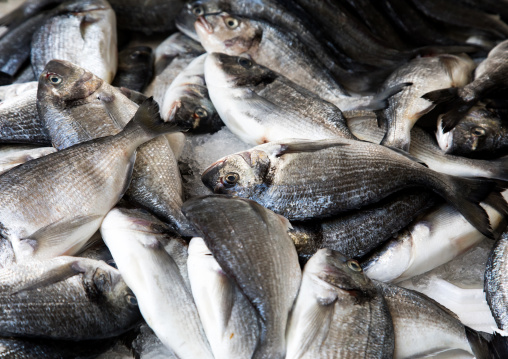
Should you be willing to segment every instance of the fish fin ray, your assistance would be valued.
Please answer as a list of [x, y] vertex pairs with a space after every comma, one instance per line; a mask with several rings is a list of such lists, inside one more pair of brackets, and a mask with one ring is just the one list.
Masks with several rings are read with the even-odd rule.
[[350, 144], [339, 139], [335, 140], [317, 141], [297, 141], [287, 144], [281, 144], [276, 154], [275, 153], [276, 157], [280, 157], [285, 154], [293, 153], [310, 152], [315, 152], [329, 148], [333, 147], [342, 146], [349, 146]]
[[467, 326], [465, 326], [466, 337], [476, 358], [481, 359], [499, 359], [508, 357], [508, 338], [496, 333], [492, 335], [474, 330]]

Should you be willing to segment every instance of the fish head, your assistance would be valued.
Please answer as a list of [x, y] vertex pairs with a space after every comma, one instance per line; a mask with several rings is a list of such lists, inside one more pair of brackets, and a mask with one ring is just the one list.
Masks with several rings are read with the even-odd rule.
[[171, 107], [169, 118], [168, 121], [173, 121], [184, 128], [188, 128], [195, 133], [212, 133], [218, 131], [223, 125], [223, 123], [208, 95], [206, 87], [203, 87], [199, 89], [187, 89], [186, 93], [177, 100], [174, 103]]
[[104, 81], [88, 71], [67, 61], [59, 60], [53, 60], [48, 62], [44, 70], [39, 77], [38, 94], [38, 98], [45, 97], [55, 98], [63, 102], [80, 100], [88, 97], [97, 91], [102, 85]]
[[197, 41], [200, 41], [195, 31], [194, 24], [199, 16], [203, 16], [207, 14], [214, 14], [222, 12], [221, 7], [218, 0], [201, 0], [197, 1], [191, 1], [185, 5], [177, 16], [175, 20], [177, 28], [186, 35], [192, 38]]
[[267, 176], [270, 165], [270, 160], [267, 153], [261, 150], [253, 150], [247, 151], [227, 156], [217, 161], [202, 173], [202, 182], [215, 193], [226, 194], [249, 198], [255, 197], [256, 194], [266, 188], [267, 184]]
[[201, 43], [208, 53], [216, 52], [220, 52], [235, 56], [243, 54], [252, 54], [256, 51], [262, 36], [262, 30], [253, 21], [243, 18], [231, 15], [225, 12], [220, 12], [222, 13], [199, 16], [195, 22], [195, 29]]
[[439, 137], [446, 138], [446, 152], [467, 156], [484, 155], [488, 156], [491, 155], [502, 146], [502, 138], [505, 131], [502, 121], [496, 113], [483, 106], [474, 106], [468, 113], [456, 126], [449, 134], [442, 134], [442, 128], [438, 122], [438, 140], [442, 149], [442, 145], [443, 140], [439, 141]]
[[242, 56], [232, 56], [222, 53], [210, 53], [205, 60], [205, 66], [206, 78], [210, 81], [212, 81], [214, 86], [221, 87], [247, 87], [252, 88], [266, 85], [273, 82], [277, 77], [276, 73], [264, 66], [258, 64], [246, 57]]
[[340, 253], [330, 249], [323, 248], [317, 251], [307, 263], [303, 272], [313, 278], [321, 293], [329, 293], [326, 295], [322, 295], [322, 299], [334, 299], [338, 296], [345, 297], [351, 296], [360, 301], [369, 298], [373, 295], [374, 288], [372, 282], [364, 273], [360, 264], [355, 260], [349, 259]]

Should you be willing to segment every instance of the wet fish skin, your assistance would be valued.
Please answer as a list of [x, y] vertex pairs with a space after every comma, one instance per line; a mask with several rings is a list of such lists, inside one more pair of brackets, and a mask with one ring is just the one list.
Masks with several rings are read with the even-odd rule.
[[[39, 99], [38, 104], [39, 116], [43, 118], [51, 135], [54, 146], [61, 149], [95, 138], [117, 134], [134, 114], [139, 107], [123, 95], [121, 91], [109, 85], [87, 70], [65, 61], [54, 60], [49, 62], [40, 78], [38, 95]], [[186, 220], [180, 210], [182, 203], [182, 184], [176, 160], [166, 139], [162, 135], [139, 147], [130, 186], [126, 194], [131, 200], [149, 209], [163, 219], [170, 222], [182, 233], [186, 233], [190, 230]], [[51, 80], [56, 78], [60, 79], [58, 84], [53, 84]]]
[[508, 240], [506, 230], [498, 240], [494, 246], [487, 262], [484, 280], [484, 290], [490, 309], [499, 329], [504, 330], [508, 329], [508, 318], [506, 310], [507, 290], [505, 277], [506, 269], [506, 263], [504, 259], [506, 256], [506, 249]]
[[[0, 174], [1, 174], [21, 164], [34, 159], [56, 152], [56, 150], [52, 147], [38, 147], [40, 148], [28, 149], [21, 149], [7, 155], [0, 155]], [[0, 148], [0, 153], [2, 152]]]
[[[492, 237], [487, 215], [478, 203], [497, 187], [492, 181], [477, 180], [450, 176], [433, 171], [414, 161], [402, 152], [397, 152], [386, 147], [359, 141], [338, 138], [333, 140], [310, 141], [292, 140], [273, 142], [255, 147], [247, 151], [227, 156], [217, 161], [202, 173], [202, 182], [214, 192], [249, 198], [286, 217], [290, 220], [302, 220], [330, 216], [376, 202], [401, 189], [414, 186], [422, 186], [433, 190], [453, 205], [484, 235]], [[506, 212], [506, 204], [499, 203], [502, 213]]]
[[151, 80], [153, 74], [154, 60], [154, 56], [150, 47], [146, 46], [133, 46], [122, 50], [118, 55], [118, 68], [114, 79], [111, 85], [118, 87], [125, 87], [135, 91], [142, 92]]
[[289, 138], [319, 139], [341, 137], [352, 139], [355, 138], [346, 126], [344, 117], [340, 109], [311, 92], [299, 86], [283, 76], [246, 58], [229, 56], [225, 54], [213, 53], [208, 55], [205, 61], [205, 74], [211, 98], [221, 117], [231, 131], [247, 143], [258, 144]]
[[288, 324], [287, 335], [288, 348], [286, 358], [393, 358], [394, 346], [394, 330], [387, 304], [372, 282], [363, 274], [360, 266], [355, 260], [349, 260], [338, 252], [327, 249], [320, 249], [307, 263], [303, 272], [302, 283]]
[[381, 143], [382, 145], [399, 148], [405, 151], [409, 151], [411, 129], [420, 117], [434, 108], [434, 104], [420, 97], [426, 93], [435, 89], [464, 86], [469, 82], [471, 73], [475, 66], [474, 62], [466, 55], [459, 56], [446, 54], [432, 57], [422, 57], [414, 59], [400, 67], [391, 74], [382, 86], [381, 90], [389, 88], [401, 83], [412, 83], [401, 91], [388, 99], [388, 107], [379, 113], [380, 121], [387, 122], [387, 132]]
[[282, 218], [253, 201], [223, 196], [212, 195], [203, 197], [196, 197], [184, 203], [183, 212], [202, 234], [203, 239], [217, 261], [228, 277], [233, 279], [255, 308], [261, 324], [259, 341], [252, 358], [283, 358], [285, 354], [285, 332], [287, 319], [297, 293], [301, 277], [297, 254], [293, 243], [287, 233], [287, 221], [283, 222]]
[[205, 53], [192, 61], [173, 81], [166, 91], [163, 102], [162, 107], [163, 118], [167, 121], [172, 121], [185, 127], [190, 127], [190, 132], [197, 133], [214, 133], [221, 129], [224, 125], [209, 97], [209, 91], [204, 76], [204, 62], [207, 56]]
[[192, 292], [205, 331], [215, 358], [252, 358], [259, 336], [259, 325], [257, 315], [253, 307], [232, 279], [228, 278], [200, 237], [194, 237], [189, 244], [189, 256], [187, 265], [191, 282]]
[[2, 336], [25, 336], [71, 340], [98, 339], [116, 336], [130, 329], [141, 320], [136, 300], [116, 269], [107, 265], [103, 262], [88, 259], [64, 256], [44, 261], [32, 261], [7, 267], [0, 270], [0, 294], [3, 310], [0, 316], [1, 327], [0, 332]]
[[122, 132], [114, 136], [106, 137], [79, 144], [58, 152], [33, 160], [14, 168], [0, 176], [1, 197], [0, 224], [2, 235], [11, 241], [18, 261], [25, 257], [52, 257], [66, 253], [73, 254], [96, 232], [104, 216], [118, 201], [125, 191], [129, 183], [137, 147], [162, 133], [176, 130], [173, 125], [163, 123], [159, 118], [157, 105], [151, 100], [147, 100], [138, 110], [135, 116]]
[[117, 69], [117, 41], [115, 13], [107, 1], [103, 0], [91, 0], [81, 1], [77, 0], [64, 3], [54, 10], [55, 16], [50, 17], [34, 34], [32, 42], [31, 55], [31, 62], [37, 79], [49, 61], [55, 59], [70, 61], [90, 71], [108, 83], [112, 82]]
[[508, 154], [507, 142], [508, 130], [502, 118], [494, 111], [485, 106], [485, 104], [480, 103], [471, 108], [467, 114], [462, 118], [452, 130], [448, 132], [444, 132], [444, 125], [442, 117], [439, 119], [436, 134], [437, 140], [442, 150], [446, 153], [473, 158], [493, 158]]
[[107, 215], [101, 227], [101, 233], [113, 256], [123, 278], [136, 295], [143, 317], [162, 342], [180, 358], [213, 358], [208, 341], [203, 330], [191, 292], [174, 259], [165, 249], [160, 239], [167, 241], [167, 235], [163, 233], [155, 218], [147, 218], [146, 214], [139, 215], [138, 210], [128, 210], [120, 208], [115, 208]]

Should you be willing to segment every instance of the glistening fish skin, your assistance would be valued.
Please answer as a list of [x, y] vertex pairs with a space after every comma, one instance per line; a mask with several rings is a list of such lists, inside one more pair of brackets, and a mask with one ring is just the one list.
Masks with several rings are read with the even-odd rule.
[[506, 262], [508, 239], [508, 232], [504, 232], [494, 246], [488, 260], [486, 267], [484, 285], [484, 289], [491, 312], [500, 330], [508, 330], [508, 304], [508, 289], [506, 277], [507, 269], [507, 262]]
[[36, 159], [14, 168], [0, 176], [0, 234], [11, 241], [18, 261], [25, 256], [46, 257], [76, 253], [98, 228], [104, 216], [119, 200], [127, 188], [135, 158], [135, 152], [137, 147], [163, 133], [178, 130], [171, 125], [163, 123], [160, 119], [157, 105], [151, 100], [147, 100], [138, 110], [133, 119], [119, 134], [94, 140], [73, 146], [67, 149]]
[[0, 336], [23, 336], [75, 340], [108, 338], [121, 334], [134, 326], [140, 319], [139, 310], [135, 299], [117, 270], [101, 261], [66, 256], [43, 261], [32, 261], [7, 267], [0, 270], [0, 299], [3, 309], [0, 315]]
[[151, 80], [153, 74], [154, 62], [154, 56], [150, 47], [146, 46], [133, 46], [122, 50], [118, 55], [118, 68], [114, 79], [112, 85], [118, 87], [125, 87], [135, 91], [142, 92]]
[[213, 357], [200, 320], [191, 292], [174, 259], [164, 248], [160, 238], [167, 239], [156, 219], [147, 219], [146, 214], [139, 215], [136, 210], [130, 210], [115, 208], [107, 215], [101, 227], [101, 233], [114, 258], [123, 278], [136, 295], [141, 313], [148, 324], [154, 331], [163, 344], [173, 351], [178, 358], [187, 359], [199, 358], [212, 359]]
[[288, 324], [287, 335], [287, 359], [308, 358], [393, 358], [394, 346], [394, 330], [387, 304], [372, 282], [364, 275], [358, 262], [348, 259], [338, 252], [327, 249], [320, 249], [306, 264], [303, 272], [302, 283]]
[[[459, 210], [479, 231], [487, 236], [493, 237], [487, 215], [478, 203], [497, 187], [493, 181], [470, 179], [450, 176], [433, 171], [409, 158], [404, 154], [376, 144], [345, 139], [313, 141], [289, 140], [274, 142], [255, 147], [247, 151], [227, 156], [212, 164], [202, 175], [202, 180], [205, 185], [216, 193], [229, 194], [251, 199], [291, 220], [301, 220], [332, 216], [338, 213], [357, 208], [376, 202], [399, 190], [414, 186], [425, 187], [432, 190], [444, 198]], [[500, 204], [501, 212], [506, 212], [506, 204], [503, 200]]]
[[117, 41], [115, 13], [107, 1], [103, 0], [75, 0], [63, 4], [55, 10], [56, 15], [48, 19], [45, 24], [36, 31], [33, 37], [32, 44], [31, 62], [36, 76], [38, 78], [50, 60], [56, 59], [69, 61], [85, 68], [108, 83], [112, 82], [117, 69]]
[[295, 248], [287, 233], [287, 221], [253, 201], [239, 198], [216, 196], [197, 197], [185, 202], [182, 211], [202, 234], [205, 242], [215, 258], [228, 277], [233, 279], [255, 308], [260, 320], [260, 337], [253, 358], [276, 359], [284, 358], [286, 349], [285, 334], [287, 319], [300, 285], [301, 273]]

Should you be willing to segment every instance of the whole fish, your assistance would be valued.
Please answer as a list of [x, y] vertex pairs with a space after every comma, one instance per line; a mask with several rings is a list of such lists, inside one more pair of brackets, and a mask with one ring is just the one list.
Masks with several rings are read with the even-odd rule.
[[[290, 140], [265, 144], [253, 148], [247, 151], [224, 157], [213, 164], [202, 174], [202, 182], [214, 192], [250, 198], [291, 220], [301, 220], [328, 216], [374, 203], [401, 189], [416, 186], [425, 187], [434, 191], [460, 211], [468, 221], [484, 235], [493, 237], [486, 212], [478, 203], [497, 187], [494, 182], [481, 179], [469, 179], [451, 176], [435, 172], [416, 162], [403, 153], [375, 144], [345, 139], [315, 141]], [[506, 204], [503, 199], [498, 205], [502, 213], [506, 213]]]
[[306, 264], [303, 273], [301, 286], [288, 324], [287, 335], [287, 359], [299, 358], [393, 358], [394, 346], [394, 330], [387, 304], [372, 282], [363, 274], [360, 265], [354, 260], [349, 260], [338, 252], [327, 249], [320, 249]]
[[477, 358], [502, 358], [506, 353], [498, 353], [498, 357], [493, 355], [494, 348], [489, 348], [489, 342], [473, 330], [465, 326], [460, 322], [455, 314], [423, 294], [390, 284], [374, 281], [375, 285], [381, 292], [388, 306], [392, 318], [395, 335], [395, 348], [393, 358], [398, 359], [423, 357], [454, 350], [459, 351], [461, 355], [469, 354]]
[[432, 57], [423, 57], [417, 58], [400, 67], [390, 75], [381, 88], [382, 91], [402, 83], [412, 83], [412, 85], [404, 88], [398, 93], [388, 99], [388, 107], [378, 114], [379, 122], [387, 124], [387, 132], [381, 143], [382, 145], [399, 148], [407, 152], [409, 150], [411, 129], [419, 118], [435, 107], [433, 103], [420, 97], [426, 93], [436, 89], [465, 86], [468, 82], [470, 74], [476, 65], [467, 55], [459, 56], [445, 54]]
[[111, 85], [118, 87], [125, 87], [135, 91], [142, 92], [151, 80], [153, 74], [154, 58], [151, 47], [146, 46], [133, 46], [125, 49], [118, 54], [118, 68], [114, 79]]
[[436, 133], [437, 140], [441, 149], [446, 153], [475, 158], [490, 158], [508, 154], [508, 129], [505, 123], [499, 114], [480, 103], [480, 104], [473, 106], [465, 116], [461, 118], [454, 128], [448, 132], [444, 131], [443, 117], [439, 118], [438, 127]]
[[220, 266], [229, 278], [233, 279], [254, 307], [259, 317], [260, 325], [260, 336], [252, 358], [284, 358], [286, 350], [285, 337], [286, 323], [300, 284], [301, 272], [295, 247], [287, 233], [287, 221], [253, 201], [216, 195], [194, 198], [184, 203], [183, 212], [203, 235], [203, 239]]
[[22, 263], [0, 269], [0, 299], [3, 309], [0, 315], [0, 336], [23, 336], [73, 340], [96, 339], [112, 337], [120, 334], [130, 329], [141, 319], [136, 299], [123, 280], [119, 271], [103, 262], [89, 259], [64, 256], [47, 260]]
[[[99, 137], [117, 134], [133, 115], [138, 106], [124, 96], [122, 92], [111, 86], [88, 71], [68, 62], [54, 60], [49, 62], [40, 78], [38, 94], [38, 107], [39, 115], [44, 121], [51, 136], [53, 145], [60, 149]], [[182, 185], [176, 160], [165, 137], [159, 136], [138, 149], [131, 182], [126, 195], [133, 201], [151, 210], [154, 214], [169, 222], [182, 233], [190, 231], [187, 222], [180, 210], [182, 203]]]
[[22, 92], [16, 96], [10, 96], [6, 99], [0, 102], [0, 142], [5, 143], [25, 143], [32, 144], [49, 145], [51, 141], [49, 134], [38, 114], [36, 105], [37, 95], [37, 88], [31, 88]]
[[489, 53], [487, 58], [479, 64], [475, 71], [474, 80], [463, 87], [432, 91], [422, 96], [424, 98], [435, 103], [446, 103], [448, 107], [453, 108], [444, 114], [442, 118], [443, 124], [443, 131], [447, 132], [454, 128], [463, 116], [479, 101], [484, 97], [498, 90], [508, 88], [507, 76], [508, 72], [508, 64], [506, 60], [508, 48], [508, 40], [505, 40], [493, 48]]
[[[449, 205], [445, 204], [435, 209], [429, 213], [413, 222], [407, 229], [400, 232], [397, 237], [390, 240], [370, 255], [362, 264], [366, 273], [370, 278], [383, 281], [398, 282], [429, 271], [447, 262], [464, 253], [486, 238], [477, 230], [455, 209]], [[503, 220], [503, 215], [488, 205], [483, 204], [489, 216], [489, 220], [498, 235], [505, 224]], [[397, 258], [396, 262], [392, 258]]]
[[436, 203], [437, 198], [430, 192], [419, 189], [410, 189], [395, 193], [375, 204], [328, 219], [299, 222], [292, 222], [293, 229], [288, 232], [295, 244], [300, 257], [307, 258], [314, 254], [319, 248], [329, 248], [344, 254], [349, 258], [359, 258], [372, 251], [405, 227], [418, 215]]
[[[211, 98], [220, 116], [231, 131], [247, 143], [258, 144], [289, 138], [319, 139], [341, 137], [355, 139], [346, 125], [344, 116], [339, 108], [307, 90], [297, 85], [283, 76], [246, 58], [229, 56], [225, 54], [213, 53], [207, 56], [205, 63], [205, 77]], [[355, 106], [355, 101], [344, 100], [350, 104], [344, 106]]]
[[[429, 134], [419, 127], [414, 127], [411, 131], [411, 144], [409, 150], [409, 154], [420, 160], [433, 170], [455, 176], [470, 177], [483, 177], [504, 180], [508, 180], [508, 158], [502, 158], [495, 160], [487, 160], [473, 159], [449, 154], [452, 150], [445, 154], [436, 143], [432, 135]], [[378, 127], [376, 118], [373, 116], [363, 116], [358, 117], [348, 117], [347, 124], [355, 136], [362, 140], [376, 143], [380, 143], [385, 133], [383, 129]], [[460, 125], [453, 130], [444, 135], [451, 136], [462, 128]], [[494, 135], [491, 131], [489, 134]]]
[[27, 256], [40, 258], [76, 253], [97, 230], [105, 215], [119, 200], [129, 185], [137, 147], [163, 133], [175, 130], [173, 125], [163, 123], [158, 116], [158, 107], [153, 101], [148, 100], [139, 108], [131, 122], [117, 135], [95, 139], [31, 161], [12, 169], [0, 176], [0, 221], [1, 235], [11, 241], [18, 261]]
[[116, 20], [114, 11], [106, 0], [73, 0], [61, 4], [55, 11], [56, 15], [51, 17], [37, 30], [33, 36], [31, 52], [31, 61], [35, 75], [38, 78], [49, 61], [55, 59], [70, 61], [90, 71], [100, 78], [109, 83], [113, 81], [117, 68], [117, 45]]
[[506, 257], [508, 238], [508, 234], [505, 230], [501, 236], [493, 247], [486, 266], [484, 284], [484, 289], [487, 301], [489, 305], [490, 309], [499, 329], [503, 330], [507, 330], [508, 326], [507, 300], [508, 296], [508, 292], [506, 284]]
[[161, 341], [180, 358], [214, 358], [202, 327], [196, 307], [190, 290], [187, 286], [178, 266], [173, 258], [165, 249], [160, 239], [166, 237], [155, 219], [148, 220], [141, 216], [134, 210], [128, 210], [115, 208], [107, 215], [101, 227], [101, 233], [105, 242], [110, 250], [122, 276], [137, 298], [142, 316]]
[[192, 61], [173, 81], [165, 93], [162, 105], [162, 117], [167, 121], [174, 121], [175, 123], [185, 125], [182, 127], [189, 127], [191, 132], [198, 133], [213, 133], [221, 129], [224, 124], [218, 114], [213, 104], [210, 99], [207, 86], [204, 75], [204, 64], [207, 54], [203, 54]]
[[187, 264], [193, 296], [206, 334], [215, 358], [251, 358], [256, 347], [259, 334], [259, 327], [257, 315], [252, 305], [240, 290], [234, 281], [227, 276], [212, 255], [201, 237], [194, 237], [189, 244], [189, 256]]

